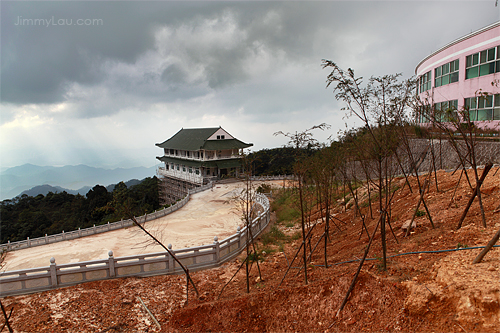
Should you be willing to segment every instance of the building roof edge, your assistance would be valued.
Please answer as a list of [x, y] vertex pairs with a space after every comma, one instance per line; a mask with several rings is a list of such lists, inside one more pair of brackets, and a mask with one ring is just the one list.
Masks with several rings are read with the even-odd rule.
[[422, 60], [421, 60], [415, 68], [415, 73], [417, 76], [417, 71], [421, 64], [433, 56], [454, 45], [465, 40], [489, 30], [497, 27], [500, 26], [500, 20], [489, 25], [479, 29], [461, 37], [456, 39], [433, 52], [427, 56]]

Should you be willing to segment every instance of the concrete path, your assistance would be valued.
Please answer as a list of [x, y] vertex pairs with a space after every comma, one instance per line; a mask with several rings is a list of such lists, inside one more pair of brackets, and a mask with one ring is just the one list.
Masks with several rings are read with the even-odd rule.
[[[208, 190], [192, 195], [189, 202], [181, 209], [166, 216], [146, 223], [147, 230], [151, 232], [165, 244], [172, 244], [174, 249], [184, 248], [209, 244], [213, 243], [214, 236], [218, 237], [219, 241], [235, 233], [238, 226], [242, 224], [239, 212], [233, 199], [237, 192], [241, 191], [242, 183], [216, 185], [212, 190]], [[9, 252], [6, 257], [6, 264], [3, 270], [9, 271], [30, 268], [49, 266], [51, 257], [55, 258], [57, 264], [103, 259], [108, 258], [108, 251], [112, 250], [115, 257], [119, 257], [165, 251], [158, 245], [151, 244], [150, 238], [137, 227], [122, 229], [76, 239]]]

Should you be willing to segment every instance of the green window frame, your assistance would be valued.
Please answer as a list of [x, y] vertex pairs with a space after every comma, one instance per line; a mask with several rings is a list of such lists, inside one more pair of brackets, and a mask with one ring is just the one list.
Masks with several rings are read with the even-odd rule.
[[418, 84], [419, 88], [419, 92], [422, 93], [430, 89], [431, 87], [431, 71], [428, 71], [428, 72], [420, 76], [418, 80], [419, 82]]
[[428, 105], [424, 105], [419, 107], [419, 110], [416, 116], [417, 120], [417, 123], [429, 123], [430, 121], [430, 116], [429, 118], [430, 110], [430, 106]]
[[452, 121], [457, 115], [458, 104], [458, 100], [449, 100], [451, 101], [447, 101], [439, 102], [434, 104], [434, 112], [436, 120], [436, 121], [441, 122], [445, 122]]
[[500, 46], [496, 46], [470, 55], [466, 57], [466, 79], [468, 79], [500, 72]]
[[451, 83], [458, 82], [459, 76], [459, 59], [455, 60], [438, 67], [434, 69], [434, 82], [435, 82], [434, 86], [437, 87]]
[[466, 98], [464, 100], [464, 106], [468, 113], [471, 121], [481, 121], [496, 120], [500, 120], [500, 94], [493, 95], [485, 95], [476, 97]]

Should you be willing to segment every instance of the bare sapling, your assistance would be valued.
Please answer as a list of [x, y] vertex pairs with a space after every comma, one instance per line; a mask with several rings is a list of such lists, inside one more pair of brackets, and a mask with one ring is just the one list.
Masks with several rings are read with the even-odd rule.
[[254, 236], [252, 230], [252, 224], [253, 218], [257, 215], [256, 206], [257, 208], [256, 197], [257, 192], [252, 178], [253, 174], [252, 168], [253, 162], [247, 153], [243, 152], [240, 156], [242, 161], [242, 171], [239, 176], [243, 183], [243, 188], [231, 199], [236, 202], [237, 213], [243, 222], [246, 228], [246, 257], [245, 261], [246, 269], [246, 290], [248, 294], [250, 291], [250, 261], [249, 259], [252, 255], [250, 247], [253, 247], [253, 255], [258, 269], [259, 279], [262, 280], [261, 270], [258, 261], [258, 253], [255, 245]]
[[306, 176], [309, 170], [307, 168], [307, 163], [304, 162], [306, 158], [306, 152], [317, 146], [317, 140], [313, 138], [312, 130], [317, 129], [323, 130], [331, 127], [323, 122], [322, 124], [314, 126], [302, 132], [288, 133], [290, 132], [285, 133], [281, 131], [274, 133], [274, 135], [283, 135], [289, 139], [288, 145], [295, 149], [296, 159], [294, 170], [294, 175], [297, 181], [297, 185], [299, 194], [299, 203], [301, 216], [302, 241], [304, 273], [305, 284], [308, 283], [307, 273], [306, 242], [306, 205], [305, 198]]
[[348, 116], [361, 120], [364, 133], [357, 138], [364, 146], [365, 157], [369, 162], [369, 178], [374, 180], [371, 184], [377, 192], [382, 251], [382, 267], [385, 271], [387, 264], [387, 252], [386, 229], [389, 208], [393, 197], [393, 182], [399, 171], [397, 160], [395, 153], [400, 144], [400, 118], [409, 111], [410, 102], [413, 97], [415, 82], [411, 79], [400, 82], [399, 78], [402, 74], [390, 75], [385, 75], [381, 77], [371, 77], [365, 85], [361, 77], [356, 77], [352, 68], [345, 71], [332, 61], [323, 60], [323, 68], [333, 69], [327, 78], [327, 87], [332, 86], [336, 99], [344, 102], [345, 106], [342, 110], [346, 111]]
[[[428, 123], [440, 133], [444, 133], [446, 140], [455, 152], [464, 170], [468, 167], [471, 167], [475, 182], [475, 189], [473, 197], [477, 196], [481, 214], [482, 227], [486, 227], [486, 220], [480, 187], [483, 181], [479, 175], [478, 169], [481, 164], [486, 165], [492, 163], [493, 156], [488, 156], [480, 161], [478, 151], [480, 148], [479, 144], [481, 140], [481, 129], [476, 126], [475, 122], [478, 116], [476, 106], [492, 104], [493, 99], [493, 95], [498, 93], [498, 85], [492, 82], [492, 92], [477, 91], [473, 98], [466, 98], [464, 106], [458, 109], [458, 103], [452, 101], [448, 102], [433, 103], [433, 96], [428, 96], [419, 101], [420, 104], [416, 110], [421, 118], [427, 119]], [[458, 228], [461, 227], [463, 220], [459, 222]], [[465, 219], [466, 210], [463, 215]], [[467, 172], [465, 172], [466, 177], [468, 178]], [[488, 173], [483, 173], [484, 177]]]

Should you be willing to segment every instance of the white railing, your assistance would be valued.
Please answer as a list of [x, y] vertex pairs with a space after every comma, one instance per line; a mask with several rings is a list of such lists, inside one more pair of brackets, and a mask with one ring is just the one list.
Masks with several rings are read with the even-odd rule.
[[275, 176], [253, 176], [251, 177], [252, 181], [260, 181], [279, 180], [294, 180], [296, 176], [292, 175], [277, 175]]
[[204, 179], [204, 177], [200, 174], [196, 174], [195, 170], [191, 173], [187, 172], [189, 171], [173, 170], [171, 169], [167, 170], [163, 167], [159, 167], [158, 170], [158, 174], [162, 176], [165, 176], [172, 177], [188, 181], [192, 183], [198, 184], [202, 184]]
[[171, 157], [180, 160], [173, 163], [178, 164], [182, 164], [182, 160], [199, 161], [208, 161], [226, 159], [234, 159], [241, 158], [241, 156], [237, 154], [219, 155], [215, 155], [215, 156], [212, 154], [208, 155], [204, 155], [204, 157], [197, 157], [191, 156], [189, 157], [186, 155], [164, 154], [165, 157]]
[[241, 158], [241, 156], [239, 155], [215, 155], [217, 156], [210, 155], [212, 156], [207, 156], [202, 160], [206, 161], [219, 160], [230, 159], [234, 159]]
[[[10, 251], [44, 245], [67, 240], [70, 240], [78, 238], [110, 231], [132, 226], [135, 224], [131, 219], [125, 220], [100, 225], [78, 230], [51, 235], [46, 235], [42, 237], [30, 239], [29, 237], [25, 240], [21, 241], [4, 243], [0, 245], [0, 251]], [[212, 183], [188, 190], [188, 194], [182, 199], [169, 207], [135, 218], [139, 223], [143, 223], [149, 221], [165, 216], [181, 208], [189, 201], [190, 195], [203, 191], [212, 187]]]
[[[182, 269], [168, 252], [162, 252], [114, 258], [113, 252], [109, 251], [107, 259], [57, 265], [54, 258], [50, 258], [50, 267], [44, 267], [4, 272], [0, 274], [0, 297], [25, 294], [69, 286], [85, 282], [121, 277], [140, 276], [147, 276], [182, 273]], [[214, 237], [214, 244], [175, 250], [173, 250], [170, 244], [168, 246], [179, 260], [191, 271], [216, 267], [236, 257], [245, 247], [247, 243], [247, 227], [238, 228], [236, 233], [219, 242], [217, 237]], [[263, 195], [257, 193], [256, 202], [262, 206], [263, 212], [251, 222], [250, 226], [253, 237], [258, 236], [266, 227], [270, 220], [269, 200]]]

